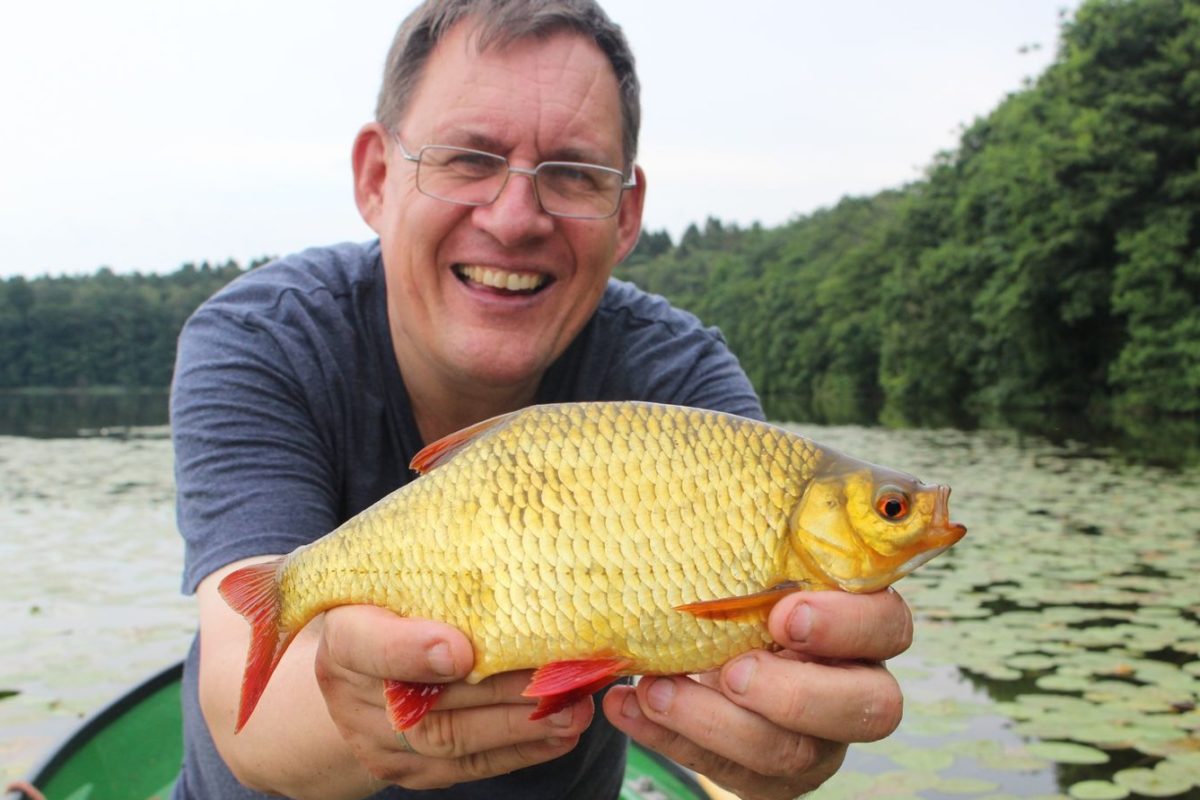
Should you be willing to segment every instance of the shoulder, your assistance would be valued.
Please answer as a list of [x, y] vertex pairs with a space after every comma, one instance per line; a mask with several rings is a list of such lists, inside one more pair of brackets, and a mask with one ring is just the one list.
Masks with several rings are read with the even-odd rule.
[[762, 410], [752, 387], [718, 327], [706, 326], [694, 314], [672, 305], [668, 300], [622, 280], [611, 279], [595, 315], [591, 329], [580, 349], [581, 366], [575, 391], [585, 399], [633, 399], [710, 408], [761, 418]]
[[694, 314], [674, 306], [663, 297], [645, 291], [631, 283], [614, 278], [609, 282], [597, 311], [598, 321], [610, 327], [617, 327], [632, 332], [670, 337], [694, 333], [724, 342], [721, 332], [716, 327], [706, 327]]
[[379, 247], [377, 242], [363, 243], [348, 243], [309, 249], [284, 257], [244, 274], [217, 292], [197, 310], [199, 314], [215, 313], [224, 314], [243, 321], [253, 318], [268, 319], [285, 313], [285, 309], [298, 306], [311, 309], [343, 303], [375, 285], [378, 280]]

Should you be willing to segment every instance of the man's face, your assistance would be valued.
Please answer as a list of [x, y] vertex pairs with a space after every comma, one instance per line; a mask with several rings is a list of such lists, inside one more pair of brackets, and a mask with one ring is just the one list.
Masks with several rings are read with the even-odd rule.
[[[643, 188], [627, 191], [616, 216], [598, 221], [550, 217], [538, 205], [530, 178], [513, 174], [498, 199], [488, 206], [461, 206], [424, 196], [416, 188], [416, 164], [403, 159], [397, 145], [376, 128], [386, 174], [379, 179], [377, 197], [365, 204], [359, 175], [359, 209], [380, 238], [388, 287], [390, 325], [406, 379], [432, 377], [444, 386], [531, 387], [587, 321], [597, 304], [613, 267], [634, 245], [640, 225]], [[505, 156], [513, 166], [530, 168], [547, 160], [578, 161], [623, 169], [621, 117], [616, 79], [604, 54], [588, 38], [568, 32], [477, 53], [469, 21], [459, 24], [435, 47], [398, 133], [410, 154], [427, 144], [464, 146]], [[364, 172], [358, 162], [367, 126], [356, 147], [356, 173]]]

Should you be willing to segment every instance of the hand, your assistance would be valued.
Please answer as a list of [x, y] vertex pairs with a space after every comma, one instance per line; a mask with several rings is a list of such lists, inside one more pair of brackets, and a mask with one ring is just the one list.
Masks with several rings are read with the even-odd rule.
[[874, 741], [889, 735], [901, 722], [902, 698], [898, 684], [880, 662], [903, 652], [912, 642], [912, 617], [905, 603], [893, 589], [859, 596], [835, 591], [794, 593], [780, 600], [768, 618], [771, 635], [785, 649], [779, 653], [755, 651], [732, 660], [719, 671], [698, 678], [668, 677], [643, 679], [636, 687], [614, 687], [604, 699], [604, 711], [613, 724], [639, 742], [708, 777], [747, 800], [791, 798], [813, 790], [838, 771], [850, 742]]
[[[595, 706], [589, 697], [546, 719], [529, 721], [534, 701], [520, 695], [531, 677], [528, 671], [497, 674], [473, 686], [462, 681], [472, 667], [473, 655], [469, 640], [455, 628], [440, 623], [399, 617], [387, 610], [371, 606], [345, 606], [326, 611], [315, 663], [316, 676], [332, 720], [360, 763], [378, 780], [412, 789], [442, 788], [462, 782], [490, 777], [556, 758], [571, 750], [591, 721]], [[383, 679], [450, 684], [424, 719], [404, 733], [411, 750], [407, 750], [392, 728], [386, 712]]]

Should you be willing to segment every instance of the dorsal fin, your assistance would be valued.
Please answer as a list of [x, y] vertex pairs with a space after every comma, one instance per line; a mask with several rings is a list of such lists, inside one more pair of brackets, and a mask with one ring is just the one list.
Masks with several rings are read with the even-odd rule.
[[449, 459], [461, 449], [478, 437], [520, 412], [510, 412], [477, 423], [450, 434], [426, 446], [417, 453], [410, 463], [410, 469], [423, 474], [432, 470]]

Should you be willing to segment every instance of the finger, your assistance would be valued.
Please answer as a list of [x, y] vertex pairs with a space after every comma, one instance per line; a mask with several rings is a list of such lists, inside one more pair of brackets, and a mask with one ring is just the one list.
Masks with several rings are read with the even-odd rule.
[[522, 694], [532, 676], [532, 670], [521, 670], [493, 675], [475, 684], [457, 682], [450, 685], [438, 699], [436, 706], [438, 710], [456, 709], [505, 704], [522, 706], [522, 713], [528, 716], [537, 702], [537, 698], [527, 697]]
[[406, 753], [393, 757], [371, 771], [375, 777], [411, 790], [428, 790], [444, 788], [467, 782], [491, 778], [559, 758], [571, 750], [579, 742], [577, 738], [550, 739], [523, 743], [468, 755], [458, 759], [434, 759]]
[[771, 788], [774, 794], [795, 796], [811, 790], [834, 774], [844, 758], [846, 745], [784, 730], [753, 713], [730, 704], [719, 692], [685, 678], [669, 677], [642, 681], [636, 689], [615, 686], [604, 699], [604, 711], [614, 725], [637, 741], [724, 785], [751, 794]]
[[880, 661], [897, 656], [908, 648], [912, 641], [913, 624], [910, 610], [899, 594], [890, 587], [882, 591], [866, 594], [855, 594], [837, 591], [797, 592], [786, 596], [773, 606], [768, 622], [770, 633], [776, 641], [787, 649], [824, 657]]
[[881, 664], [847, 661], [827, 663], [754, 650], [726, 664], [720, 672], [720, 692], [739, 706], [786, 729], [845, 743], [875, 741], [890, 735], [902, 721], [903, 695], [896, 680]]
[[550, 716], [537, 720], [529, 720], [531, 708], [527, 705], [501, 705], [432, 712], [405, 733], [407, 740], [416, 753], [429, 758], [456, 759], [483, 752], [495, 751], [514, 745], [547, 740], [577, 739], [591, 723], [595, 705], [589, 696]]
[[322, 634], [329, 657], [344, 669], [373, 677], [424, 683], [446, 682], [463, 678], [470, 672], [474, 657], [470, 643], [462, 633], [455, 628], [438, 622], [400, 617], [389, 610], [373, 606], [362, 605], [333, 608], [325, 613]]

